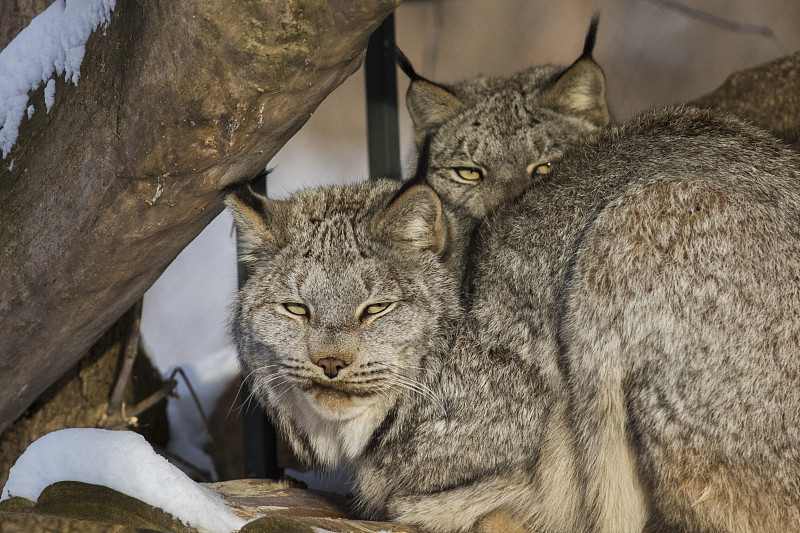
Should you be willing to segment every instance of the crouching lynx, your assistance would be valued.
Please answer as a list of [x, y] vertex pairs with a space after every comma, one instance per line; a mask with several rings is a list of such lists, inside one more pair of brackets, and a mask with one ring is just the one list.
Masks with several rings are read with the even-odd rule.
[[611, 127], [570, 149], [549, 179], [486, 219], [477, 234], [469, 276], [474, 294], [467, 310], [459, 303], [459, 270], [450, 267], [452, 239], [447, 213], [431, 188], [384, 183], [306, 191], [284, 202], [268, 201], [241, 187], [228, 197], [245, 244], [243, 255], [252, 275], [237, 297], [232, 323], [241, 363], [255, 394], [300, 455], [323, 469], [344, 461], [354, 473], [356, 501], [365, 515], [407, 522], [433, 532], [496, 531], [624, 533], [665, 531], [751, 533], [800, 532], [800, 158], [764, 132], [725, 115], [688, 108], [646, 113], [625, 126]]
[[605, 79], [601, 69], [592, 57], [599, 18], [593, 17], [586, 37], [582, 54], [567, 68], [551, 65], [534, 66], [507, 78], [479, 77], [451, 85], [438, 84], [419, 75], [402, 52], [397, 50], [398, 63], [411, 80], [406, 95], [406, 103], [412, 119], [417, 146], [421, 148], [425, 138], [430, 137], [431, 167], [425, 179], [449, 207], [477, 221], [506, 201], [516, 197], [529, 187], [545, 178], [554, 163], [568, 147], [582, 137], [608, 124], [609, 116], [605, 98]]

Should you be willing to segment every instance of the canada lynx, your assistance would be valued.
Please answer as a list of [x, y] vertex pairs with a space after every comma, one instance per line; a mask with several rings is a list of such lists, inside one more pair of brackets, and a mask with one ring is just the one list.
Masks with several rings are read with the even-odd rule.
[[475, 222], [508, 200], [516, 197], [529, 187], [545, 178], [565, 149], [582, 137], [608, 124], [609, 115], [605, 99], [605, 79], [601, 69], [592, 57], [599, 20], [594, 16], [586, 36], [582, 54], [567, 68], [551, 65], [535, 66], [509, 77], [499, 78], [480, 77], [449, 85], [435, 83], [419, 75], [401, 51], [397, 50], [398, 63], [410, 79], [406, 100], [414, 127], [414, 137], [419, 148], [429, 136], [431, 168], [425, 179], [450, 208], [470, 216]]
[[798, 154], [749, 124], [709, 111], [681, 108], [646, 113], [627, 125], [610, 127], [569, 149], [547, 180], [489, 216], [479, 227], [468, 272], [473, 292], [468, 309], [460, 301], [460, 271], [446, 265], [452, 238], [439, 198], [426, 185], [405, 186], [387, 182], [303, 192], [284, 202], [268, 201], [241, 187], [228, 197], [245, 244], [244, 257], [252, 274], [236, 300], [232, 323], [242, 365], [254, 392], [301, 456], [323, 469], [344, 461], [355, 474], [355, 496], [364, 515], [403, 521], [434, 532], [493, 531], [624, 533], [661, 531], [751, 533], [800, 532], [800, 161]]

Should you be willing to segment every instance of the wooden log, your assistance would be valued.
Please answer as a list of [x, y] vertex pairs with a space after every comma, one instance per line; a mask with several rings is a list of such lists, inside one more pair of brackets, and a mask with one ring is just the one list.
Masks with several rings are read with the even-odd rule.
[[256, 174], [309, 117], [321, 100], [361, 65], [369, 35], [401, 0], [239, 0], [221, 3], [209, 0], [117, 0], [109, 26], [89, 36], [78, 85], [58, 78], [53, 107], [46, 113], [43, 86], [31, 93], [28, 103], [36, 108], [31, 118], [22, 120], [18, 140], [0, 166], [0, 362], [0, 432], [46, 388], [75, 363], [94, 341], [151, 285], [177, 254], [222, 210], [222, 187]]
[[[204, 485], [221, 496], [231, 510], [249, 522], [239, 530], [243, 533], [293, 532], [302, 533], [314, 533], [321, 530], [333, 533], [376, 533], [382, 531], [397, 533], [416, 533], [417, 529], [403, 524], [357, 520], [347, 517], [341, 504], [329, 495], [295, 487], [284, 481], [246, 479]], [[57, 517], [126, 526], [141, 527], [175, 533], [193, 533], [197, 531], [161, 509], [104, 486], [71, 481], [62, 481], [51, 484], [43, 490], [36, 502], [17, 497], [0, 502], [0, 521], [4, 512], [8, 516], [19, 515]]]

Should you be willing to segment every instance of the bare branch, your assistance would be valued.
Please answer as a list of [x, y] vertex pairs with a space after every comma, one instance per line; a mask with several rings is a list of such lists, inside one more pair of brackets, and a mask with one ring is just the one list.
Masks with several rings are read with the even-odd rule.
[[775, 35], [771, 28], [766, 26], [743, 23], [732, 21], [702, 10], [688, 6], [674, 0], [650, 0], [651, 2], [659, 4], [679, 12], [691, 18], [722, 29], [733, 32], [757, 35], [771, 39], [776, 39]]
[[107, 417], [113, 417], [117, 414], [122, 404], [124, 392], [130, 378], [137, 353], [140, 333], [141, 317], [143, 300], [140, 298], [134, 306], [131, 328], [124, 352], [123, 363], [116, 383], [112, 393], [107, 411]]

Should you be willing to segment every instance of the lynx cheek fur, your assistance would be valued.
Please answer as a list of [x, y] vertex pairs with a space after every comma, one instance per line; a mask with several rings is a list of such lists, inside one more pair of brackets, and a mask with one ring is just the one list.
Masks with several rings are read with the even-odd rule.
[[596, 16], [591, 23], [581, 56], [567, 69], [551, 65], [535, 66], [507, 78], [478, 78], [447, 86], [435, 83], [417, 74], [407, 58], [398, 50], [397, 61], [411, 80], [405, 99], [413, 122], [416, 143], [420, 147], [426, 135], [431, 137], [431, 167], [426, 180], [451, 209], [462, 210], [477, 221], [508, 200], [516, 197], [532, 185], [544, 179], [564, 150], [582, 137], [608, 124], [609, 116], [605, 100], [605, 80], [601, 69], [592, 58], [598, 21]]
[[447, 251], [447, 233], [438, 199], [428, 187], [415, 186], [403, 191], [396, 182], [382, 181], [358, 186], [304, 191], [284, 202], [272, 201], [255, 194], [247, 187], [240, 187], [227, 197], [227, 204], [233, 209], [242, 244], [241, 256], [249, 268], [249, 279], [236, 298], [231, 324], [243, 371], [255, 395], [289, 439], [298, 456], [322, 469], [358, 457], [390, 410], [408, 394], [429, 395], [421, 376], [428, 355], [440, 352], [460, 308], [455, 281], [441, 262]]

